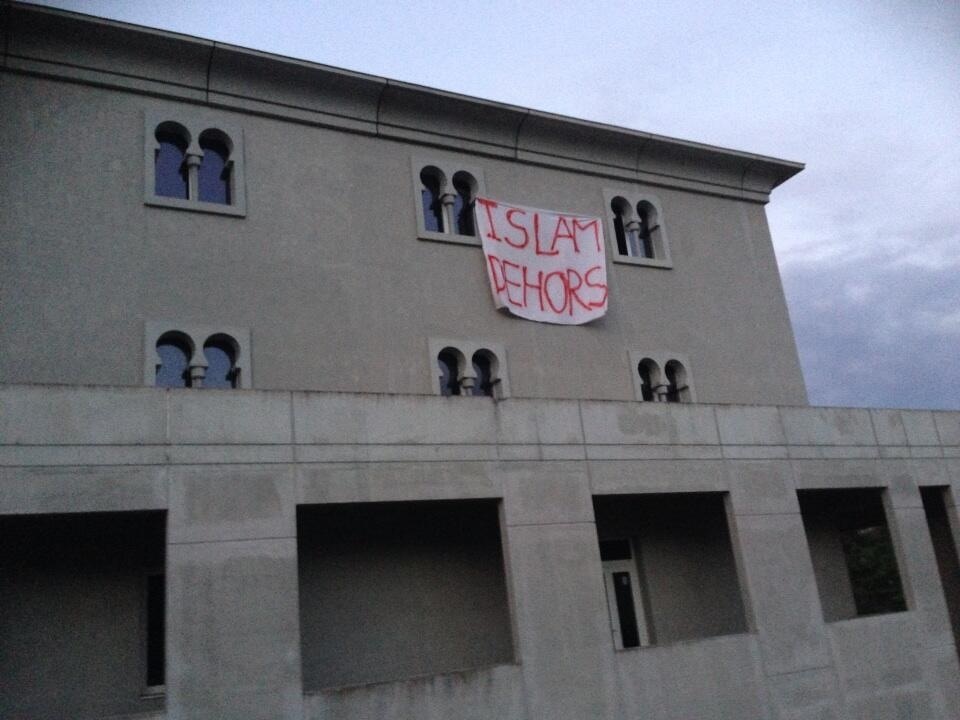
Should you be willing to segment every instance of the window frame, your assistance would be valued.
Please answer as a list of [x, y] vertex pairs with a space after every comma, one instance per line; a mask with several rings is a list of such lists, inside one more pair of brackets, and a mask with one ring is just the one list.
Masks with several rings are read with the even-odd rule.
[[[428, 344], [431, 393], [439, 397], [467, 398], [465, 397], [490, 398], [496, 401], [510, 396], [510, 386], [507, 370], [507, 363], [505, 347], [502, 343], [484, 341], [475, 338], [463, 339], [439, 338], [428, 338]], [[460, 389], [460, 395], [443, 396], [440, 387], [440, 377], [437, 359], [441, 352], [448, 349], [454, 351], [463, 361], [459, 370], [458, 384]], [[483, 350], [491, 355], [491, 379], [492, 391], [491, 395], [474, 394], [474, 385], [476, 378], [473, 374], [472, 360], [475, 354]], [[464, 384], [464, 379], [470, 379], [468, 383]]]
[[[248, 389], [253, 388], [252, 373], [250, 329], [246, 328], [218, 325], [204, 325], [166, 321], [146, 321], [144, 331], [144, 350], [143, 381], [145, 386], [155, 387], [156, 367], [159, 361], [156, 346], [159, 339], [169, 333], [176, 333], [186, 337], [193, 346], [193, 355], [200, 358], [204, 367], [206, 367], [204, 348], [208, 340], [216, 336], [225, 335], [232, 339], [238, 346], [232, 372], [236, 372], [237, 380], [233, 388], [214, 388], [196, 387], [178, 388], [184, 390], [225, 390]], [[188, 358], [188, 373], [192, 359]], [[161, 388], [169, 390], [177, 388]]]
[[[690, 362], [686, 355], [679, 353], [661, 350], [651, 351], [629, 350], [627, 354], [632, 381], [636, 400], [645, 403], [684, 404], [697, 403], [697, 395], [693, 379]], [[657, 365], [660, 381], [663, 386], [667, 386], [666, 369], [667, 365], [672, 361], [678, 362], [682, 367], [685, 375], [686, 387], [680, 390], [680, 398], [677, 402], [661, 401], [658, 397], [658, 393], [654, 392], [654, 398], [650, 400], [643, 400], [643, 387], [638, 370], [639, 363], [647, 359], [651, 360]]]
[[[629, 543], [631, 555], [630, 559], [608, 560], [601, 560], [606, 601], [609, 615], [611, 631], [616, 651], [628, 651], [640, 649], [653, 645], [647, 618], [648, 612], [642, 595], [641, 578], [637, 562], [637, 548], [633, 538], [606, 538], [602, 541], [623, 540]], [[615, 587], [615, 574], [627, 573], [630, 579], [632, 596], [639, 640], [639, 646], [624, 647]]]
[[[461, 235], [453, 231], [440, 232], [427, 229], [423, 216], [421, 171], [428, 167], [436, 167], [442, 174], [447, 185], [439, 187], [442, 195], [445, 190], [453, 194], [458, 193], [452, 181], [456, 174], [462, 172], [469, 174], [476, 183], [475, 196], [486, 196], [485, 180], [482, 168], [475, 166], [455, 156], [443, 154], [435, 155], [415, 155], [411, 157], [411, 173], [417, 231], [417, 236], [419, 240], [440, 242], [479, 247], [483, 244], [477, 232], [477, 225], [474, 218], [475, 235]], [[452, 221], [456, 225], [456, 217]]]
[[[154, 108], [144, 110], [144, 202], [145, 206], [168, 208], [236, 217], [246, 217], [246, 196], [243, 130], [241, 126], [225, 120], [223, 116], [184, 109], [180, 107], [171, 107], [165, 110]], [[199, 187], [192, 187], [188, 178], [188, 199], [163, 196], [156, 194], [155, 179], [155, 158], [159, 145], [155, 136], [157, 128], [165, 123], [182, 126], [188, 134], [187, 155], [203, 155], [200, 145], [200, 136], [211, 130], [227, 138], [230, 151], [226, 163], [230, 168], [229, 204], [198, 200]]]
[[[663, 205], [659, 197], [646, 191], [626, 188], [604, 188], [602, 192], [604, 205], [604, 219], [610, 256], [613, 263], [663, 269], [672, 269], [673, 265], [667, 233], [663, 217]], [[635, 212], [638, 205], [645, 203], [650, 205], [656, 213], [657, 221], [654, 229], [657, 234], [650, 239], [654, 254], [652, 258], [639, 257], [620, 253], [618, 246], [612, 204], [616, 197], [622, 197]]]

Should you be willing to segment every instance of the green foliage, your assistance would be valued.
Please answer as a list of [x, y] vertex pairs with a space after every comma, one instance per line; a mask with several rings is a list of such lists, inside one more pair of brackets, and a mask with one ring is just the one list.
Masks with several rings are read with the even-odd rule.
[[858, 616], [903, 611], [906, 607], [894, 550], [888, 530], [884, 525], [848, 530], [844, 533], [843, 546]]

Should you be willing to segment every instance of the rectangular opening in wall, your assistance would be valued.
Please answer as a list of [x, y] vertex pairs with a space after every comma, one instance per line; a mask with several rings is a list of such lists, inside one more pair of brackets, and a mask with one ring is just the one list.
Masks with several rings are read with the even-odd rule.
[[164, 674], [164, 571], [166, 517], [163, 511], [0, 516], [0, 674], [5, 689], [0, 694], [0, 717], [63, 717], [66, 708], [70, 717], [102, 717], [162, 710]]
[[863, 616], [903, 611], [906, 607], [896, 556], [883, 503], [883, 490], [879, 488], [855, 488], [847, 489], [799, 490], [798, 497], [825, 620], [830, 622]]
[[297, 516], [301, 636], [304, 689], [315, 690], [407, 678], [512, 662], [514, 655], [500, 532], [499, 501], [467, 501], [398, 502], [299, 506]]
[[948, 509], [949, 488], [944, 486], [921, 487], [923, 504], [950, 617], [956, 645], [960, 648], [960, 558], [958, 558], [957, 539], [960, 534], [956, 525], [957, 519], [955, 507]]
[[670, 493], [662, 494], [594, 496], [594, 508], [614, 645], [619, 649], [746, 632], [747, 624], [740, 584], [726, 516], [724, 493]]

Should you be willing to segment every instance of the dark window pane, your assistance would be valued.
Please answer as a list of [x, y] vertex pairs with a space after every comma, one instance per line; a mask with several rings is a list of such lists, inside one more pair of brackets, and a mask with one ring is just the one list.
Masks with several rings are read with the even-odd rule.
[[441, 395], [446, 396], [460, 395], [459, 376], [457, 361], [456, 357], [452, 353], [446, 352], [441, 352], [438, 356], [438, 362], [441, 372], [440, 383]]
[[188, 195], [187, 175], [185, 161], [186, 143], [176, 133], [160, 131], [156, 135], [159, 146], [156, 156], [155, 167], [155, 194], [159, 196], [187, 199]]
[[474, 219], [474, 205], [472, 197], [472, 190], [469, 184], [455, 176], [454, 183], [456, 194], [454, 209], [454, 215], [457, 228], [457, 233], [461, 235], [475, 236]]
[[622, 255], [628, 255], [627, 248], [626, 237], [622, 217], [619, 213], [614, 216], [614, 225], [617, 243], [618, 252]]
[[665, 373], [668, 385], [666, 398], [668, 402], [680, 402], [680, 393], [677, 385], [676, 368], [673, 364], [668, 364], [665, 369]]
[[186, 344], [175, 338], [161, 338], [157, 345], [156, 349], [160, 359], [160, 365], [157, 369], [155, 385], [159, 387], [190, 387], [190, 379], [188, 365], [190, 352]]
[[211, 340], [204, 345], [204, 352], [208, 365], [203, 384], [203, 388], [230, 388], [235, 387], [235, 364], [234, 351], [228, 342], [217, 340]]
[[227, 161], [229, 153], [227, 148], [223, 142], [215, 138], [201, 137], [200, 145], [204, 152], [203, 158], [199, 168], [198, 176], [199, 182], [198, 194], [201, 201], [223, 204], [230, 204], [230, 188], [229, 168]]
[[632, 555], [629, 539], [616, 539], [614, 540], [599, 540], [600, 550], [601, 561], [618, 560], [627, 560], [631, 559]]
[[649, 219], [649, 212], [642, 207], [639, 209], [640, 227], [639, 233], [641, 244], [639, 249], [642, 257], [649, 258], [654, 258], [652, 236]]
[[473, 390], [473, 395], [478, 396], [493, 396], [493, 390], [491, 360], [486, 354], [478, 353], [473, 356], [472, 362], [476, 378]]
[[420, 179], [424, 186], [421, 191], [421, 198], [425, 229], [434, 232], [444, 232], [442, 205], [440, 199], [440, 182], [438, 176], [425, 170], [421, 172]]
[[622, 644], [624, 648], [638, 647], [640, 642], [630, 576], [629, 572], [615, 572], [613, 578]]
[[146, 686], [159, 686], [165, 684], [165, 674], [164, 670], [165, 660], [164, 652], [165, 632], [165, 589], [164, 574], [150, 575], [147, 580], [146, 621], [146, 658], [147, 662], [146, 675]]
[[641, 381], [641, 389], [642, 399], [645, 401], [653, 401], [653, 392], [651, 376], [649, 367], [644, 363], [640, 363], [638, 366], [638, 371]]

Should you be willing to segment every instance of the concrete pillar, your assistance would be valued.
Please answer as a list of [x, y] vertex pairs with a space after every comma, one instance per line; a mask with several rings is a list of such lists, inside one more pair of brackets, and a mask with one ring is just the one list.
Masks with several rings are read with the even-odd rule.
[[915, 485], [902, 488], [889, 495], [888, 511], [891, 534], [896, 547], [901, 578], [909, 609], [916, 615], [918, 640], [924, 664], [924, 678], [930, 691], [932, 708], [937, 719], [949, 720], [960, 706], [960, 681], [944, 682], [945, 678], [960, 678], [960, 668], [947, 605], [919, 488]]
[[790, 466], [782, 461], [745, 460], [728, 462], [731, 492], [731, 533], [734, 547], [739, 552], [748, 610], [759, 639], [765, 675], [771, 691], [772, 717], [792, 720], [841, 717], [841, 701], [816, 583]]
[[525, 680], [530, 720], [599, 720], [616, 717], [615, 669], [612, 662], [613, 644], [610, 632], [592, 503], [586, 471], [584, 463], [512, 463], [504, 466], [505, 540], [517, 625], [518, 649]]
[[297, 548], [293, 472], [285, 466], [218, 466], [180, 466], [170, 470], [169, 493], [167, 580], [167, 717], [173, 720], [217, 718], [223, 720], [301, 720], [303, 712], [298, 605]]

